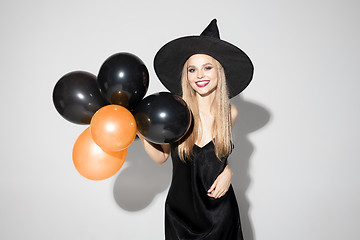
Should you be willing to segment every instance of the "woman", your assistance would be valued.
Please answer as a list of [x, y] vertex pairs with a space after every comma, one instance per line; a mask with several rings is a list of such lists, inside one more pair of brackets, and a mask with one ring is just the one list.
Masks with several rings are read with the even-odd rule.
[[192, 126], [186, 135], [177, 142], [170, 145], [160, 145], [152, 143], [139, 136], [148, 155], [156, 162], [160, 164], [165, 162], [171, 153], [173, 164], [173, 177], [165, 205], [165, 233], [166, 239], [206, 239], [210, 240], [231, 239], [243, 239], [237, 202], [231, 183], [232, 172], [227, 164], [227, 157], [232, 152], [231, 128], [235, 121], [238, 113], [236, 108], [229, 103], [229, 99], [244, 90], [251, 80], [253, 73], [253, 65], [247, 55], [237, 47], [220, 39], [215, 18], [200, 36], [193, 36], [178, 38], [164, 45], [155, 56], [154, 63], [155, 70], [160, 80], [172, 93], [181, 95], [186, 102], [193, 115], [193, 121]]

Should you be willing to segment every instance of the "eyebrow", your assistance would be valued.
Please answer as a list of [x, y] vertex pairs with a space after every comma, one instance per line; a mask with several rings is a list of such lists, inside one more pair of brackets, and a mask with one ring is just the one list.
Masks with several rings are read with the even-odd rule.
[[[214, 65], [213, 64], [209, 62], [209, 63], [202, 64], [202, 66], [210, 65]], [[196, 67], [193, 65], [189, 65], [187, 68], [193, 67], [194, 68]]]

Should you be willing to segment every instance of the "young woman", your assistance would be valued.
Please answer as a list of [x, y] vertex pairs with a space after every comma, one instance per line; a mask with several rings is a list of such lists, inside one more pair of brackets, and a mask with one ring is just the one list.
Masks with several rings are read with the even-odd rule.
[[227, 164], [227, 158], [232, 151], [231, 130], [238, 113], [237, 109], [229, 103], [229, 98], [233, 97], [245, 89], [252, 79], [253, 67], [251, 61], [245, 53], [235, 46], [220, 39], [219, 33], [215, 18], [201, 35], [178, 38], [164, 45], [155, 56], [154, 63], [155, 70], [161, 82], [173, 93], [182, 96], [194, 116], [192, 126], [186, 135], [177, 142], [167, 145], [154, 144], [139, 136], [148, 155], [156, 162], [160, 164], [165, 162], [170, 154], [173, 162], [173, 177], [165, 205], [165, 238], [169, 240], [176, 239], [192, 239], [223, 240], [243, 239], [237, 201], [231, 183], [233, 173]]

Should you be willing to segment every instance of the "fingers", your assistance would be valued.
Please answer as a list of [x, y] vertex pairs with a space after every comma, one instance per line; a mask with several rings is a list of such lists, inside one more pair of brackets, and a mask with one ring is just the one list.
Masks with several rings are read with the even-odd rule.
[[230, 186], [231, 178], [229, 178], [227, 174], [220, 174], [214, 182], [208, 191], [208, 196], [211, 197], [216, 198], [214, 199], [220, 198], [225, 195], [228, 190]]
[[211, 197], [215, 198], [216, 199], [223, 197], [226, 194], [227, 190], [228, 189], [217, 190], [216, 188], [214, 191], [210, 192], [208, 192], [208, 196]]
[[216, 198], [214, 199], [220, 198], [225, 195], [228, 190], [228, 186], [227, 188], [225, 187], [220, 187], [217, 183], [217, 181], [215, 181], [213, 185], [211, 187], [208, 192], [208, 196], [211, 197]]
[[217, 180], [216, 179], [208, 191], [208, 194], [213, 192], [215, 189], [217, 184]]
[[216, 189], [217, 181], [216, 179], [215, 181], [212, 185], [208, 191], [208, 196], [213, 197], [215, 197], [216, 192], [217, 193]]

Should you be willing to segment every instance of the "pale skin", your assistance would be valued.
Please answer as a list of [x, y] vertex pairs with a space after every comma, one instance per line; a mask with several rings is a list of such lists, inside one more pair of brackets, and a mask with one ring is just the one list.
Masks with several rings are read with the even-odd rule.
[[[213, 139], [211, 128], [214, 120], [214, 114], [210, 112], [210, 107], [214, 100], [217, 83], [217, 75], [216, 66], [213, 58], [207, 55], [201, 54], [197, 54], [190, 57], [188, 63], [188, 79], [191, 86], [195, 91], [198, 105], [199, 107], [200, 123], [203, 129], [201, 139], [197, 140], [196, 145], [200, 147], [204, 146]], [[170, 144], [157, 144], [149, 142], [139, 134], [138, 135], [141, 140], [145, 150], [150, 157], [158, 164], [163, 164], [169, 157], [171, 149]], [[216, 179], [208, 191], [208, 197], [220, 198], [226, 194], [230, 186], [233, 173], [228, 165], [227, 165], [221, 174]], [[235, 106], [231, 104], [231, 115], [232, 125], [234, 125], [238, 114], [238, 112]]]

